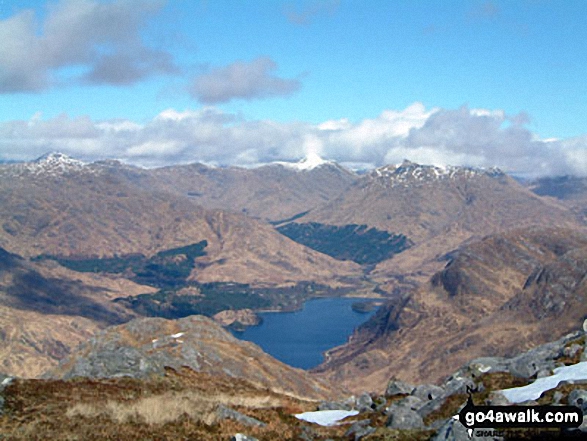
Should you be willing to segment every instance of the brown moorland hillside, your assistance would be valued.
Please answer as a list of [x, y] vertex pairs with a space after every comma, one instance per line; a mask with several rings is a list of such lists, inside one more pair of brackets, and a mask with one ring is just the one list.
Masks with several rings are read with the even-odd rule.
[[406, 290], [385, 306], [353, 336], [350, 343], [330, 351], [327, 362], [315, 370], [355, 390], [369, 386], [376, 388], [391, 376], [411, 381], [438, 382], [467, 360], [478, 356], [509, 356], [529, 347], [557, 338], [580, 326], [587, 314], [587, 235], [573, 230], [529, 228], [490, 236], [460, 248], [450, 255], [444, 269], [436, 273], [422, 286]]

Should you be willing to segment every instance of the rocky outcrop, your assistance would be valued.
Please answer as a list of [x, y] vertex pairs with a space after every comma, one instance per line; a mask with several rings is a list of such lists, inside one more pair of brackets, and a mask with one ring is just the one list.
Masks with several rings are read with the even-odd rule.
[[166, 367], [178, 369], [185, 366], [195, 371], [245, 379], [256, 385], [296, 396], [314, 399], [334, 395], [333, 389], [325, 383], [314, 379], [304, 371], [290, 367], [274, 359], [252, 343], [238, 340], [211, 319], [201, 316], [192, 316], [178, 320], [167, 320], [159, 318], [147, 318], [137, 319], [123, 325], [108, 328], [95, 336], [44, 376], [65, 379], [76, 377], [111, 378], [123, 376], [143, 378], [153, 375], [162, 375]]
[[213, 318], [216, 322], [225, 327], [234, 326], [238, 326], [242, 327], [259, 325], [261, 323], [261, 319], [255, 312], [250, 309], [243, 309], [241, 310], [225, 310], [218, 313], [213, 316]]

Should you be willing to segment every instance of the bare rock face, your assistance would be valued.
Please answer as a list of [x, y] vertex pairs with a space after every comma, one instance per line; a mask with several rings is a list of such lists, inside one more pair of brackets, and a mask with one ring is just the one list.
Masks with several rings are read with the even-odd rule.
[[212, 320], [203, 316], [192, 316], [177, 320], [169, 320], [158, 318], [141, 318], [119, 326], [111, 327], [99, 333], [66, 359], [56, 368], [47, 373], [45, 377], [66, 379], [76, 377], [109, 378], [124, 376], [139, 378], [163, 374], [166, 366], [176, 369], [187, 366], [195, 371], [245, 379], [255, 385], [299, 397], [315, 399], [330, 396], [333, 390], [326, 383], [315, 380], [304, 371], [287, 366], [266, 354], [257, 345], [237, 339]]

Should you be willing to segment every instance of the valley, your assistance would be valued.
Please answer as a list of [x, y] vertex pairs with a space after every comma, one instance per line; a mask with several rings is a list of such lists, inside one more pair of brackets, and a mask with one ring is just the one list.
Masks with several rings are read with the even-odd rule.
[[[279, 163], [251, 169], [215, 168], [197, 164], [145, 169], [113, 161], [85, 163], [54, 153], [30, 163], [0, 164], [0, 338], [3, 344], [0, 372], [14, 377], [69, 380], [79, 377], [112, 379], [121, 374], [148, 382], [155, 378], [228, 375], [250, 383], [250, 387], [270, 390], [283, 405], [307, 410], [319, 399], [365, 394], [384, 394], [390, 378], [413, 383], [442, 384], [455, 370], [477, 357], [509, 357], [577, 330], [587, 315], [585, 307], [587, 264], [587, 225], [583, 217], [582, 186], [566, 192], [566, 180], [523, 185], [497, 169], [425, 166], [407, 161], [359, 175], [333, 162], [313, 159], [291, 164]], [[286, 366], [254, 345], [231, 336], [253, 331], [266, 311], [299, 311], [307, 301], [324, 301], [310, 322], [286, 329], [308, 331], [307, 341], [277, 348], [274, 354], [317, 350], [326, 354], [323, 363], [301, 362], [306, 371]], [[331, 345], [321, 346], [315, 333], [325, 334], [338, 327], [337, 319], [347, 322]], [[334, 300], [348, 303], [347, 319], [337, 316]], [[262, 338], [273, 340], [275, 329]]]

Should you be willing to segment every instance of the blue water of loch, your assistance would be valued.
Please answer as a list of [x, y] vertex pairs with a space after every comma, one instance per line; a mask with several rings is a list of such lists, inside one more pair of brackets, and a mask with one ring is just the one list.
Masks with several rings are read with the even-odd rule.
[[258, 326], [249, 327], [243, 332], [232, 332], [237, 338], [253, 342], [258, 345], [266, 352], [286, 364], [304, 369], [309, 369], [318, 365], [323, 361], [322, 353], [327, 350], [346, 342], [353, 330], [372, 316], [375, 312], [361, 313], [352, 310], [352, 303], [366, 299], [346, 298], [321, 298], [308, 300], [304, 305], [303, 309], [293, 312], [271, 312], [258, 314], [263, 318], [263, 323]]

